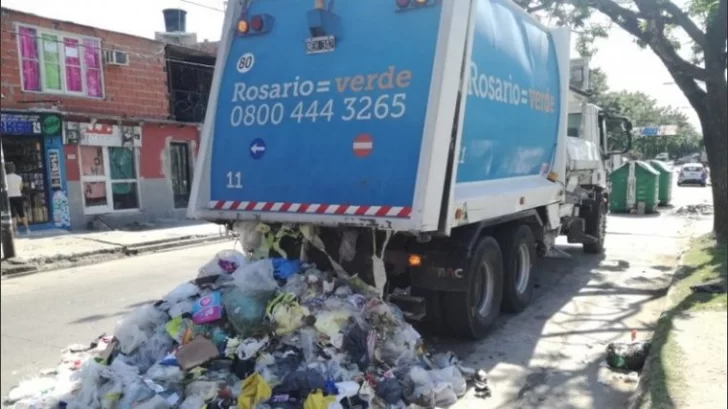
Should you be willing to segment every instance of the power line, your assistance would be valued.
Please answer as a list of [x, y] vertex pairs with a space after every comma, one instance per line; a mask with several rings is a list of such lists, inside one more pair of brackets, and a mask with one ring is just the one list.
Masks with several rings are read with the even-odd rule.
[[221, 12], [225, 13], [225, 10], [207, 5], [196, 2], [189, 0], [180, 0], [181, 2], [193, 5], [210, 10]]

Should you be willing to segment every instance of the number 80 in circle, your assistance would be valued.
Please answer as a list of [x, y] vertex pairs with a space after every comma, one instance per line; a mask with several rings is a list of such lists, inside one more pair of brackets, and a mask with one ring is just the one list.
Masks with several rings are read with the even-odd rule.
[[244, 53], [238, 60], [236, 68], [238, 72], [242, 74], [247, 72], [251, 70], [254, 66], [255, 60], [254, 54], [250, 53]]

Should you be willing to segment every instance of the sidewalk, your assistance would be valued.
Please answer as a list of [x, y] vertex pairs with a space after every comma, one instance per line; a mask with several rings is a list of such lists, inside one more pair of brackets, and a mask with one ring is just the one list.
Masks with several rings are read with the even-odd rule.
[[726, 243], [718, 244], [708, 235], [693, 241], [685, 256], [683, 267], [677, 272], [675, 281], [668, 294], [666, 310], [658, 323], [653, 340], [652, 348], [644, 372], [644, 380], [635, 407], [640, 409], [661, 408], [692, 409], [728, 407], [728, 389], [725, 382], [728, 363], [728, 320], [726, 286], [728, 264]]
[[63, 268], [121, 257], [199, 243], [225, 239], [224, 229], [216, 224], [187, 221], [170, 224], [151, 225], [133, 230], [124, 230], [73, 232], [58, 230], [33, 232], [26, 234], [21, 233], [15, 240], [16, 258], [1, 262], [2, 276], [50, 269]]

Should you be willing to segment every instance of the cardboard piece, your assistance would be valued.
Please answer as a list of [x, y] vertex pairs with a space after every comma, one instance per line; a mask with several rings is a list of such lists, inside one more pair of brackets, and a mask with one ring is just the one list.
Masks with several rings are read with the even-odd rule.
[[202, 336], [197, 336], [186, 344], [180, 347], [176, 354], [177, 361], [183, 370], [188, 370], [205, 363], [219, 356], [219, 352], [215, 345], [208, 339]]

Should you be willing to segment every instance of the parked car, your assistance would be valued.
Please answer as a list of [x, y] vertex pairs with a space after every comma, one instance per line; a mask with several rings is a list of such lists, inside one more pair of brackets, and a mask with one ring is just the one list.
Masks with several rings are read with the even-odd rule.
[[664, 152], [657, 155], [656, 154], [655, 160], [663, 161], [667, 161], [671, 158], [669, 158], [669, 154], [668, 152]]
[[698, 163], [690, 163], [682, 166], [679, 173], [677, 183], [679, 187], [685, 184], [698, 184], [704, 187], [707, 185], [708, 173], [707, 169], [702, 164]]

